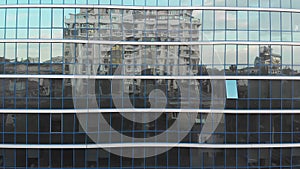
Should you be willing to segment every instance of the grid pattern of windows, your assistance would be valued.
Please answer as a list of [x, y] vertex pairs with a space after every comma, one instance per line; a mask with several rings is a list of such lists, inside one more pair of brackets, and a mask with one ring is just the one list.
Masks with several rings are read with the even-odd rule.
[[138, 0], [5, 0], [0, 2], [0, 75], [0, 167], [9, 168], [109, 168], [295, 168], [300, 167], [299, 143], [300, 139], [300, 80], [300, 29], [300, 6], [298, 0], [160, 0], [153, 1]]
[[209, 1], [205, 0], [160, 0], [153, 1], [139, 0], [123, 0], [125, 1], [119, 0], [54, 0], [50, 1], [44, 0], [5, 0], [0, 2], [3, 4], [46, 4], [44, 5], [53, 4], [76, 4], [80, 5], [82, 4], [86, 4], [99, 5], [97, 4], [106, 5], [129, 5], [144, 6], [142, 5], [149, 6], [210, 6], [225, 7], [223, 6], [230, 7], [253, 7], [276, 8], [284, 8], [299, 9], [300, 6], [297, 0], [286, 0], [288, 1], [276, 0], [273, 1], [269, 0], [226, 0], [228, 1], [222, 0], [213, 0]]
[[[63, 149], [65, 150], [57, 149], [23, 149], [13, 150], [9, 149], [1, 151], [0, 159], [4, 160], [0, 163], [1, 166], [5, 165], [5, 168], [12, 168], [17, 167], [21, 168], [26, 166], [32, 168], [39, 166], [39, 168], [71, 168], [72, 166], [75, 168], [118, 168], [122, 165], [122, 168], [166, 168], [167, 165], [170, 168], [212, 168], [213, 165], [216, 168], [252, 168], [256, 167], [263, 168], [279, 168], [273, 165], [276, 161], [285, 169], [290, 168], [291, 164], [295, 167], [299, 167], [299, 157], [293, 157], [293, 154], [296, 154], [300, 150], [295, 148], [269, 149], [239, 149], [235, 150], [221, 149], [206, 154], [205, 149], [179, 148], [181, 149], [174, 148], [168, 152], [154, 157], [141, 159], [129, 159], [120, 157], [112, 154], [107, 154], [103, 149]], [[268, 156], [274, 156], [274, 159], [270, 160], [266, 160], [262, 159], [258, 161], [254, 159], [257, 156], [265, 157]], [[225, 160], [211, 160], [212, 156], [217, 159], [218, 158], [226, 156]], [[7, 159], [12, 158], [16, 160], [17, 165], [16, 165]], [[191, 160], [189, 161], [182, 157], [187, 156]], [[8, 158], [3, 159], [3, 154]], [[288, 156], [284, 156], [283, 154], [288, 154]], [[184, 156], [178, 155], [180, 154], [184, 154]], [[193, 159], [196, 157], [197, 155], [197, 159]]]

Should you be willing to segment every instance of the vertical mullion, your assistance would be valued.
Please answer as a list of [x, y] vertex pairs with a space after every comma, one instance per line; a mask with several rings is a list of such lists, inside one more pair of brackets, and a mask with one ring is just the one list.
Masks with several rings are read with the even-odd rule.
[[[227, 144], [227, 117], [225, 113], [224, 116], [224, 143]], [[228, 11], [225, 11], [225, 29], [224, 27], [225, 39], [223, 40], [227, 41], [227, 17]], [[225, 71], [225, 67], [227, 64], [226, 59], [227, 61], [227, 45], [224, 45], [224, 69]], [[227, 154], [227, 149], [224, 149], [224, 166], [222, 167], [226, 168], [227, 166], [227, 159], [226, 152]], [[225, 7], [227, 7], [227, 1], [225, 1]], [[200, 97], [201, 99], [201, 96]], [[202, 118], [201, 119], [202, 121]]]

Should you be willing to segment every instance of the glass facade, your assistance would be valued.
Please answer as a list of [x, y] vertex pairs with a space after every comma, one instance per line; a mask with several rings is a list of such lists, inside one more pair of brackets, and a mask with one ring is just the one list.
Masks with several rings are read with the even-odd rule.
[[300, 168], [300, 77], [300, 3], [296, 0], [121, 0], [2, 0], [0, 6], [0, 168], [180, 168]]

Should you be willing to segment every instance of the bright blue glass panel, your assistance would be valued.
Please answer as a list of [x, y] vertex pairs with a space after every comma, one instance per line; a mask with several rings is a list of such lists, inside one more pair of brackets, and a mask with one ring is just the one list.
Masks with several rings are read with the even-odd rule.
[[226, 90], [227, 98], [230, 99], [238, 99], [238, 95], [237, 84], [236, 80], [226, 80]]

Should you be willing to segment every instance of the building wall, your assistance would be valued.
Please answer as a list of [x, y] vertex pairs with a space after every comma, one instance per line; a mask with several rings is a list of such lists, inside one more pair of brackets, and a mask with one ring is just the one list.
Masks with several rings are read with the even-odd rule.
[[[300, 35], [299, 26], [300, 6], [297, 0], [271, 0], [249, 1], [216, 0], [122, 1], [76, 0], [30, 1], [0, 1], [0, 74], [0, 168], [22, 168], [26, 167], [39, 168], [132, 168], [296, 168], [300, 166], [299, 157], [299, 132], [300, 128], [299, 103], [299, 71]], [[237, 87], [229, 86], [228, 80], [233, 80]], [[227, 95], [237, 92], [236, 98]]]

